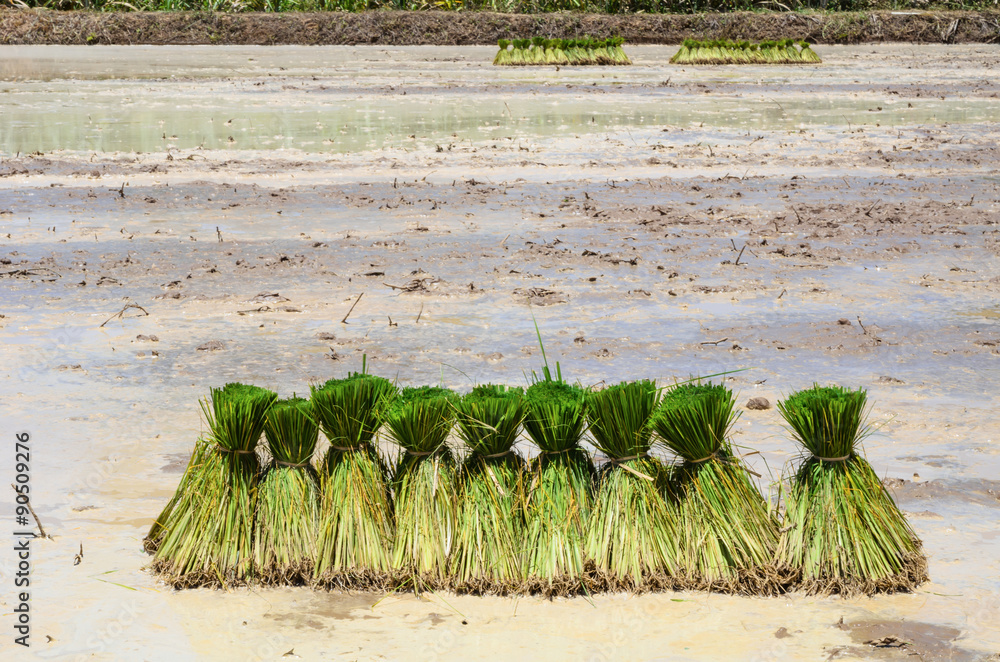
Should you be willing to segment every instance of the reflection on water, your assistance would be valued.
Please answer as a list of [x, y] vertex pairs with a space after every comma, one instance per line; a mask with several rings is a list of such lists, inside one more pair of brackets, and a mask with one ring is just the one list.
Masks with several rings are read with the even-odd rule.
[[[886, 126], [1000, 121], [1000, 104], [989, 98], [887, 98], [870, 87], [891, 82], [948, 83], [957, 74], [946, 66], [903, 74], [884, 63], [866, 69], [861, 82], [849, 49], [832, 49], [831, 63], [820, 68], [772, 67], [677, 68], [665, 62], [673, 49], [659, 47], [637, 48], [634, 68], [497, 69], [489, 66], [490, 48], [353, 48], [165, 47], [49, 48], [0, 47], [0, 152], [9, 153], [57, 150], [145, 152], [178, 149], [294, 149], [315, 153], [346, 153], [392, 147], [470, 145], [666, 126], [751, 131], [878, 125]], [[689, 86], [705, 81], [722, 85], [710, 95], [693, 94]], [[967, 78], [978, 74], [973, 68], [962, 73]]]

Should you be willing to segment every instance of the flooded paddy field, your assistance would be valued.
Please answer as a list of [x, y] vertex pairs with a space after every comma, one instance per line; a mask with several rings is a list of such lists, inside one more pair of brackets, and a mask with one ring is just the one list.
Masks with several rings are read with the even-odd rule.
[[[474, 47], [0, 47], [0, 405], [7, 430], [32, 433], [32, 502], [54, 540], [33, 543], [33, 654], [43, 659], [285, 659], [457, 659], [488, 657], [616, 659], [872, 659], [979, 660], [1000, 649], [1000, 126], [997, 45], [819, 47], [824, 64], [816, 67], [679, 67], [668, 64], [672, 47], [631, 47], [632, 68], [492, 68], [494, 49]], [[409, 385], [441, 382], [463, 391], [486, 380], [520, 384], [542, 364], [532, 316], [564, 373], [586, 385], [648, 376], [663, 382], [726, 371], [741, 405], [754, 396], [776, 399], [815, 382], [867, 387], [878, 429], [864, 447], [924, 542], [932, 580], [912, 594], [853, 599], [792, 596], [763, 599], [686, 592], [547, 601], [440, 595], [346, 595], [297, 589], [173, 592], [146, 573], [141, 538], [175, 488], [201, 425], [196, 401], [211, 387], [239, 379], [287, 394], [358, 368], [365, 353], [373, 370]], [[747, 459], [768, 490], [797, 453], [773, 409], [741, 413], [734, 441], [762, 453]], [[890, 635], [906, 646], [870, 645]], [[10, 582], [9, 554], [0, 572]]]

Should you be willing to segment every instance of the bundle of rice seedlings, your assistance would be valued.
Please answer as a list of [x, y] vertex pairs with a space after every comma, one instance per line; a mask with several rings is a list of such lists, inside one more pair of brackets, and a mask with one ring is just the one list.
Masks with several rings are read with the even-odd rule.
[[470, 451], [462, 463], [458, 484], [458, 523], [450, 562], [452, 589], [476, 594], [491, 593], [504, 594], [520, 588], [522, 580], [519, 545], [523, 535], [523, 484], [524, 462], [513, 450], [525, 412], [524, 398], [520, 389], [488, 384], [476, 387], [456, 405], [457, 432]]
[[774, 572], [767, 571], [774, 553], [778, 535], [777, 521], [751, 480], [744, 462], [732, 451], [727, 435], [737, 417], [734, 412], [735, 399], [729, 388], [709, 383], [703, 384], [682, 384], [667, 390], [652, 420], [652, 426], [663, 443], [680, 458], [680, 463], [675, 469], [671, 489], [677, 501], [678, 537], [680, 566], [678, 584], [686, 588], [713, 590], [750, 594], [775, 593], [780, 587]]
[[552, 46], [555, 64], [562, 65], [567, 65], [571, 63], [566, 52], [565, 40], [559, 39], [553, 39], [552, 42], [553, 46]]
[[685, 39], [682, 44], [679, 50], [670, 58], [669, 62], [673, 64], [689, 64], [692, 56], [692, 53], [696, 43], [694, 39]]
[[800, 40], [798, 44], [801, 50], [799, 54], [802, 62], [807, 63], [821, 63], [822, 61], [820, 57], [812, 50], [810, 44], [804, 40]]
[[545, 38], [541, 37], [531, 37], [531, 52], [532, 56], [531, 61], [532, 64], [547, 64], [544, 51]]
[[750, 41], [740, 41], [737, 45], [737, 57], [738, 63], [745, 64], [751, 64], [754, 60], [752, 54]]
[[456, 473], [454, 457], [446, 443], [454, 418], [454, 405], [459, 397], [450, 389], [429, 386], [418, 388], [405, 388], [386, 417], [386, 426], [390, 435], [402, 448], [396, 467], [393, 483], [395, 496], [396, 534], [391, 563], [398, 575], [398, 584], [411, 583], [415, 590], [432, 589], [446, 585], [449, 558], [455, 533], [456, 517]]
[[630, 383], [623, 383], [589, 394], [587, 398], [587, 416], [594, 445], [610, 459], [600, 473], [599, 489], [587, 528], [585, 553], [595, 564], [593, 586], [603, 590], [641, 591], [669, 586], [678, 568], [674, 518], [663, 496], [668, 477], [662, 463], [648, 455], [651, 444], [650, 418], [656, 408], [657, 390], [654, 381], [643, 380]]
[[530, 467], [530, 484], [527, 501], [524, 567], [527, 591], [541, 593], [547, 596], [575, 594], [585, 590], [585, 533], [592, 507], [595, 472], [589, 454], [579, 446], [586, 429], [586, 392], [581, 388], [567, 384], [559, 379], [538, 380], [526, 392], [527, 412], [523, 428], [541, 451]]
[[629, 65], [631, 62], [622, 47], [624, 39], [617, 37], [600, 40], [587, 37], [580, 39], [547, 39], [543, 37], [533, 37], [529, 39], [499, 40], [499, 50], [493, 61], [493, 65], [504, 66], [549, 65]]
[[153, 522], [143, 542], [144, 550], [150, 554], [155, 553], [161, 543], [164, 532], [164, 526], [179, 499], [192, 488], [193, 483], [203, 477], [201, 468], [205, 461], [204, 455], [212, 446], [203, 439], [199, 439], [179, 482], [174, 494], [163, 509], [160, 514]]
[[563, 39], [561, 42], [561, 47], [567, 58], [569, 65], [578, 65], [582, 63], [582, 55], [576, 44], [576, 39]]
[[795, 41], [791, 39], [786, 39], [781, 41], [781, 48], [783, 49], [787, 63], [800, 63], [801, 59], [799, 55], [799, 51], [795, 48]]
[[[669, 62], [676, 64], [783, 64], [816, 63], [821, 61], [804, 43], [789, 39], [775, 41], [767, 40], [754, 44], [747, 41], [736, 42], [725, 40], [700, 41], [688, 39], [684, 41], [681, 47]], [[795, 48], [796, 42], [803, 47], [802, 52]]]
[[186, 475], [187, 481], [184, 491], [176, 496], [171, 510], [160, 528], [160, 539], [152, 566], [169, 583], [176, 587], [241, 584], [252, 575], [252, 546], [260, 464], [256, 451], [268, 410], [277, 398], [277, 393], [260, 388], [231, 382], [221, 389], [211, 389], [210, 402], [202, 400], [201, 405], [210, 433], [208, 439], [199, 441]]
[[921, 543], [869, 464], [859, 453], [858, 443], [872, 431], [865, 421], [867, 396], [865, 390], [815, 386], [793, 394], [776, 405], [794, 437], [806, 451], [785, 497], [786, 511], [775, 561], [810, 593], [869, 593], [911, 590], [927, 579], [927, 563], [921, 551]]
[[376, 589], [384, 587], [390, 578], [393, 537], [392, 512], [387, 469], [373, 442], [384, 415], [397, 393], [396, 388], [389, 380], [362, 372], [310, 389], [313, 412], [330, 444], [320, 468], [321, 495], [319, 528], [314, 578], [321, 585], [341, 588]]
[[498, 45], [499, 49], [494, 59], [493, 64], [497, 66], [503, 66], [509, 64], [510, 56], [510, 46], [511, 48], [510, 40], [504, 39], [498, 39]]
[[517, 66], [524, 66], [527, 62], [527, 49], [528, 43], [526, 39], [515, 39], [513, 42], [513, 48], [511, 54], [511, 59], [510, 64]]
[[553, 65], [560, 63], [556, 48], [557, 46], [557, 41], [553, 39], [545, 39], [543, 47], [544, 51], [545, 64]]
[[632, 63], [630, 59], [624, 51], [623, 46], [624, 42], [624, 38], [620, 37], [613, 37], [608, 40], [608, 50], [615, 65], [631, 65]]
[[297, 584], [310, 582], [316, 553], [316, 539], [319, 509], [319, 477], [310, 462], [317, 443], [319, 428], [309, 400], [293, 397], [273, 404], [267, 415], [264, 430], [272, 460], [261, 482], [258, 494], [256, 527], [254, 539], [254, 564], [257, 579], [266, 584]]

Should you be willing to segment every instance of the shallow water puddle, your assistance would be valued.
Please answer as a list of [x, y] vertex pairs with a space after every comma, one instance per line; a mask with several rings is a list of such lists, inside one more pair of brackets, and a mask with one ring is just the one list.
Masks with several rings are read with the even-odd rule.
[[[647, 127], [699, 127], [727, 132], [985, 122], [1000, 122], [1000, 106], [994, 99], [918, 93], [919, 99], [907, 94], [906, 85], [952, 85], [976, 74], [939, 65], [917, 72], [899, 72], [885, 65], [867, 71], [863, 81], [847, 73], [851, 48], [831, 48], [830, 62], [819, 67], [676, 67], [667, 63], [671, 49], [639, 47], [634, 68], [568, 68], [559, 71], [493, 68], [487, 48], [360, 49], [275, 47], [270, 49], [231, 47], [214, 49], [209, 62], [200, 47], [52, 47], [45, 51], [30, 47], [4, 47], [0, 49], [0, 151], [12, 154], [54, 150], [144, 152], [172, 149], [299, 150], [309, 153], [339, 153], [439, 145], [443, 150], [467, 141], [476, 144], [491, 140], [534, 140]], [[884, 85], [905, 86], [892, 97], [878, 88]], [[978, 49], [968, 46], [962, 54], [971, 59]]]

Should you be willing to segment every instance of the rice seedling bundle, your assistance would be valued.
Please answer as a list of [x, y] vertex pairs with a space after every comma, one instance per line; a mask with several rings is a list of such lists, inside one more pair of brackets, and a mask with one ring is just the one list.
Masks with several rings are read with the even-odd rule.
[[752, 482], [743, 462], [734, 452], [726, 437], [735, 419], [733, 393], [722, 384], [680, 384], [666, 391], [651, 424], [658, 437], [681, 460], [674, 472], [671, 490], [676, 499], [680, 570], [677, 584], [683, 587], [753, 594], [773, 593], [780, 588], [775, 573], [769, 571], [778, 536], [777, 522], [761, 495]]
[[311, 581], [316, 549], [316, 539], [319, 509], [319, 479], [311, 461], [317, 442], [319, 428], [309, 400], [294, 397], [273, 404], [266, 417], [264, 432], [272, 459], [260, 484], [257, 503], [257, 517], [254, 541], [254, 563], [256, 577], [264, 584], [299, 584]]
[[415, 589], [431, 589], [447, 585], [448, 561], [455, 533], [457, 513], [455, 460], [447, 441], [454, 418], [454, 405], [459, 397], [449, 389], [428, 386], [419, 388], [405, 388], [386, 418], [386, 426], [390, 436], [403, 448], [395, 468], [393, 483], [395, 496], [396, 534], [392, 557], [392, 566], [399, 575], [398, 583], [412, 582]]
[[392, 512], [387, 469], [373, 442], [384, 415], [397, 393], [396, 387], [386, 379], [363, 372], [338, 380], [332, 380], [310, 390], [313, 412], [330, 444], [320, 468], [320, 515], [314, 578], [319, 584], [344, 588], [378, 589], [384, 586], [390, 577], [393, 537]]
[[499, 39], [498, 42], [499, 49], [494, 59], [493, 64], [496, 66], [504, 66], [510, 64], [512, 44], [511, 45], [511, 40], [505, 39]]
[[674, 518], [663, 496], [668, 477], [662, 463], [648, 455], [651, 445], [650, 418], [656, 409], [657, 391], [654, 381], [643, 380], [630, 383], [622, 383], [587, 395], [587, 413], [591, 435], [597, 448], [610, 459], [600, 474], [599, 487], [587, 529], [586, 552], [595, 565], [595, 586], [608, 590], [638, 591], [669, 586], [678, 568]]
[[204, 477], [201, 468], [205, 461], [204, 456], [206, 451], [212, 446], [203, 439], [199, 439], [179, 482], [174, 494], [152, 524], [143, 542], [144, 550], [150, 554], [155, 553], [159, 546], [165, 533], [164, 526], [168, 520], [177, 502], [187, 491], [191, 490], [194, 483]]
[[524, 566], [527, 591], [541, 593], [547, 596], [574, 594], [585, 589], [585, 533], [593, 502], [594, 470], [589, 454], [579, 445], [586, 430], [586, 391], [558, 380], [546, 379], [535, 383], [526, 390], [527, 411], [524, 426], [525, 431], [541, 452], [530, 466], [530, 484], [527, 500]]
[[597, 39], [588, 37], [580, 39], [546, 39], [542, 37], [534, 37], [530, 39], [498, 40], [499, 50], [493, 61], [493, 65], [502, 66], [550, 65], [631, 65], [630, 60], [623, 50], [624, 39], [620, 37]]
[[775, 562], [809, 593], [867, 593], [911, 590], [927, 579], [926, 559], [921, 552], [921, 543], [869, 464], [858, 452], [858, 444], [871, 430], [865, 421], [867, 396], [865, 390], [814, 386], [778, 402], [777, 408], [787, 423], [793, 437], [806, 451], [787, 491], [785, 516]]
[[175, 497], [172, 507], [161, 526], [153, 566], [167, 581], [177, 587], [240, 584], [252, 576], [252, 546], [260, 464], [256, 451], [267, 413], [278, 394], [261, 388], [231, 382], [221, 389], [211, 389], [210, 402], [202, 400], [201, 405], [210, 433], [208, 439], [199, 441], [185, 476], [186, 482]]
[[822, 61], [804, 40], [797, 41], [790, 39], [774, 41], [765, 41], [755, 44], [748, 41], [710, 40], [705, 42], [687, 38], [669, 62], [676, 64], [814, 64]]
[[520, 544], [523, 538], [523, 492], [524, 462], [513, 450], [525, 413], [524, 397], [520, 389], [487, 384], [476, 387], [456, 405], [457, 432], [469, 451], [462, 464], [458, 481], [458, 520], [451, 561], [450, 582], [455, 590], [472, 593], [507, 593], [519, 589], [523, 578], [520, 560]]

